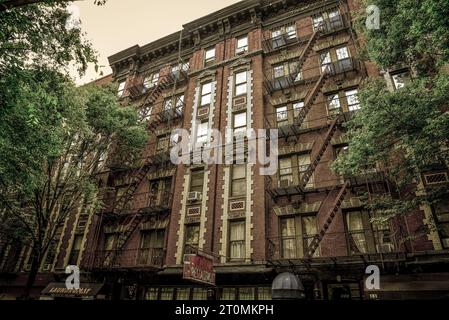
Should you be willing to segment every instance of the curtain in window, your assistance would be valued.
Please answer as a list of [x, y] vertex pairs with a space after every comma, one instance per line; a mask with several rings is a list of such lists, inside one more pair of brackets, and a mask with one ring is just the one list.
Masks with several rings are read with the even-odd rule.
[[236, 288], [224, 288], [222, 289], [222, 293], [220, 299], [221, 300], [235, 300], [236, 298]]
[[287, 259], [290, 258], [295, 258], [297, 250], [296, 249], [296, 237], [295, 218], [288, 218], [286, 219], [282, 219], [281, 222], [282, 249], [282, 257]]
[[232, 196], [237, 196], [242, 195], [246, 193], [246, 165], [234, 165], [232, 169], [232, 184], [231, 188], [232, 192]]
[[188, 288], [177, 288], [176, 296], [176, 300], [189, 300], [190, 296], [190, 289]]
[[193, 225], [195, 226], [188, 226], [186, 229], [186, 244], [192, 246], [198, 246], [199, 240], [199, 226], [197, 225]]
[[193, 300], [206, 300], [207, 298], [207, 290], [202, 288], [193, 288]]
[[173, 296], [174, 290], [173, 288], [161, 288], [161, 300], [173, 300]]
[[244, 259], [245, 257], [245, 222], [241, 221], [243, 222], [235, 222], [231, 223], [230, 228], [230, 258], [233, 259]]
[[367, 252], [367, 247], [366, 238], [364, 232], [363, 219], [362, 212], [357, 211], [355, 212], [350, 212], [346, 214], [347, 227], [349, 234], [349, 241], [351, 252], [352, 254], [365, 253]]
[[246, 288], [243, 287], [239, 288], [239, 300], [255, 300], [255, 288]]

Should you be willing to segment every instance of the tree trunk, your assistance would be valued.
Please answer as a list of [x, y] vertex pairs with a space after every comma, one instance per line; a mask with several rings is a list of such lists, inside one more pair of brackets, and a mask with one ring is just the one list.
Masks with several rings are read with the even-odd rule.
[[25, 300], [29, 300], [30, 296], [31, 290], [34, 284], [38, 273], [41, 260], [40, 257], [41, 255], [38, 253], [34, 253], [33, 256], [29, 274], [27, 280], [23, 295], [23, 299]]

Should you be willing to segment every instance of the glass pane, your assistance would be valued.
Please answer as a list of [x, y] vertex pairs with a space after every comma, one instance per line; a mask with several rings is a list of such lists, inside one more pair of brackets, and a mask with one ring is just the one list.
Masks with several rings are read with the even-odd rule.
[[313, 24], [314, 30], [316, 30], [320, 24], [321, 23], [323, 22], [323, 17], [321, 16], [317, 16], [313, 18]]
[[328, 107], [329, 111], [334, 111], [338, 112], [340, 109], [340, 104], [339, 95], [337, 94], [335, 94], [328, 97]]
[[173, 288], [161, 288], [161, 300], [173, 300], [173, 296], [174, 290]]
[[211, 94], [206, 94], [201, 97], [201, 106], [208, 105], [211, 103]]
[[288, 36], [288, 39], [292, 39], [296, 37], [296, 27], [295, 25], [291, 25], [286, 27], [286, 32]]
[[235, 114], [234, 115], [234, 128], [245, 126], [246, 126], [246, 122], [247, 118], [246, 112], [241, 113]]
[[296, 258], [296, 251], [297, 253], [296, 246], [296, 239], [294, 238], [289, 238], [287, 239], [282, 239], [282, 258], [286, 259], [295, 258]]
[[300, 111], [304, 106], [304, 102], [295, 102], [297, 103], [293, 103], [294, 116], [297, 117], [299, 115]]
[[349, 57], [349, 52], [347, 48], [348, 47], [342, 47], [344, 48], [340, 48], [336, 50], [337, 58], [339, 60], [345, 59]]
[[288, 119], [288, 117], [287, 106], [282, 106], [284, 107], [279, 107], [276, 109], [277, 121], [284, 121]]
[[197, 225], [193, 225], [195, 226], [187, 226], [186, 229], [186, 244], [194, 246], [197, 246], [199, 242], [199, 226]]
[[178, 288], [176, 294], [176, 300], [189, 300], [190, 296], [190, 289], [188, 288]]
[[246, 193], [246, 180], [244, 179], [240, 179], [242, 180], [236, 180], [232, 181], [232, 187], [231, 185], [232, 191], [232, 196], [237, 196], [242, 195]]
[[354, 211], [356, 212], [349, 212], [346, 214], [346, 218], [348, 231], [359, 231], [364, 229], [363, 225], [362, 212], [358, 211]]
[[193, 300], [206, 300], [207, 298], [207, 290], [202, 288], [193, 288]]
[[278, 30], [272, 31], [272, 38], [274, 38], [279, 36], [283, 33], [282, 32], [279, 28]]
[[354, 90], [346, 91], [346, 96], [349, 110], [351, 111], [356, 110], [360, 108], [359, 103], [358, 94], [358, 90], [356, 89]]
[[255, 288], [239, 288], [239, 300], [254, 300], [255, 298]]
[[245, 83], [243, 84], [237, 85], [236, 88], [236, 96], [246, 94], [247, 92], [247, 84]]
[[315, 235], [317, 234], [316, 217], [314, 216], [309, 216], [307, 217], [303, 217], [302, 220], [303, 231], [303, 235]]
[[283, 237], [290, 236], [294, 236], [296, 235], [295, 228], [295, 218], [290, 218], [286, 219], [282, 219], [281, 222], [281, 234]]
[[284, 66], [282, 65], [277, 66], [273, 67], [274, 78], [284, 77], [283, 76], [285, 75], [284, 70]]
[[246, 165], [234, 165], [233, 168], [233, 172], [232, 170], [233, 175], [233, 179], [238, 179], [245, 178], [246, 176]]
[[238, 39], [237, 43], [237, 47], [240, 48], [244, 48], [248, 46], [248, 39], [247, 37], [243, 37], [243, 38]]
[[351, 254], [354, 254], [367, 253], [367, 249], [365, 235], [364, 233], [354, 233], [349, 235], [350, 247]]
[[214, 59], [215, 55], [215, 48], [214, 48], [207, 50], [205, 56], [206, 60], [210, 60]]
[[212, 83], [211, 82], [203, 84], [202, 89], [202, 95], [208, 94], [211, 93], [212, 89]]
[[245, 240], [245, 223], [244, 221], [241, 221], [237, 222], [231, 222], [230, 227], [230, 240], [232, 241]]
[[236, 288], [224, 288], [222, 289], [221, 300], [235, 300], [236, 298]]
[[248, 72], [245, 71], [237, 73], [235, 77], [236, 79], [236, 84], [239, 84], [246, 83], [247, 79], [247, 73]]
[[158, 288], [147, 288], [147, 289], [144, 296], [144, 300], [157, 300], [158, 298]]
[[265, 287], [263, 288], [259, 287], [258, 290], [258, 300], [272, 300], [271, 289], [270, 287]]

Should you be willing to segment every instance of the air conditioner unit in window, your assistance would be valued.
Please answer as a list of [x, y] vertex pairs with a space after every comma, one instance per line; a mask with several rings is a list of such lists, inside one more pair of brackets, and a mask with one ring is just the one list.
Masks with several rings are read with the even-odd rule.
[[292, 186], [292, 181], [290, 180], [280, 180], [279, 183], [279, 187], [282, 188], [286, 188]]
[[189, 192], [188, 197], [188, 201], [200, 201], [202, 197], [202, 194], [199, 192]]

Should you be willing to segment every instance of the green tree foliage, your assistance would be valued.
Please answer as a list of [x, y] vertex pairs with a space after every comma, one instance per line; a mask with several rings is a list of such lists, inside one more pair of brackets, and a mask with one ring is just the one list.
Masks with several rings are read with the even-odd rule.
[[394, 91], [388, 89], [384, 77], [372, 78], [362, 84], [359, 93], [361, 108], [346, 125], [350, 141], [348, 150], [340, 155], [333, 168], [340, 173], [347, 175], [355, 175], [363, 173], [365, 169], [379, 164], [388, 169], [387, 174], [396, 186], [394, 199], [382, 196], [370, 201], [368, 207], [381, 213], [382, 219], [389, 219], [395, 216], [412, 212], [424, 203], [430, 204], [447, 196], [447, 188], [432, 189], [424, 196], [415, 197], [416, 187], [420, 180], [420, 173], [436, 165], [448, 166], [449, 152], [449, 76], [443, 72], [443, 66], [449, 62], [449, 8], [444, 1], [430, 0], [417, 1], [405, 0], [394, 1], [380, 0], [362, 0], [365, 6], [373, 4], [379, 6], [381, 17], [381, 30], [366, 30], [363, 24], [359, 24], [364, 35], [365, 49], [368, 57], [377, 64], [380, 69], [387, 70], [398, 65], [408, 65], [413, 72], [413, 80], [404, 87]]

